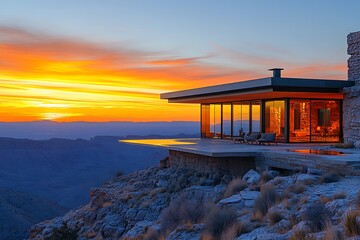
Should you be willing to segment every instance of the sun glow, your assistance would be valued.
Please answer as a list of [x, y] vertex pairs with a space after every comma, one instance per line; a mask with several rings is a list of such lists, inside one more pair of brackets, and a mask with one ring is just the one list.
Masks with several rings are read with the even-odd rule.
[[238, 81], [245, 79], [260, 77], [256, 72], [236, 70], [203, 63], [201, 58], [171, 58], [150, 53], [118, 48], [108, 48], [100, 45], [51, 37], [44, 35], [37, 35], [21, 29], [11, 29], [0, 26], [0, 121], [25, 121], [40, 120], [73, 121], [165, 121], [188, 120], [199, 121], [199, 109], [198, 105], [182, 104], [167, 104], [167, 101], [159, 99], [159, 93]]

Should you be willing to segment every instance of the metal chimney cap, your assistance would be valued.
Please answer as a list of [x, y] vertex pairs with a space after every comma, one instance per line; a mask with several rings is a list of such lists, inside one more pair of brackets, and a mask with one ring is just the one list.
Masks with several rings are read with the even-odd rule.
[[271, 68], [273, 69], [268, 69], [268, 70], [273, 72], [273, 77], [276, 77], [281, 78], [281, 71], [285, 69], [282, 68]]

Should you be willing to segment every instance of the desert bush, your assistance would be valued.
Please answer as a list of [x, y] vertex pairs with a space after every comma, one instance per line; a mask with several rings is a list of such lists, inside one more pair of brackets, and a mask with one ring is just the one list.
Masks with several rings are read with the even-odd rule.
[[279, 222], [283, 219], [283, 216], [277, 211], [272, 211], [268, 212], [267, 216], [269, 220], [269, 225], [272, 226]]
[[295, 231], [291, 237], [290, 236], [289, 240], [316, 240], [316, 237], [312, 236], [311, 233], [303, 229]]
[[356, 196], [355, 201], [356, 206], [359, 208], [360, 208], [360, 191], [359, 191]]
[[339, 174], [334, 172], [328, 172], [326, 173], [325, 173], [321, 176], [319, 180], [321, 184], [322, 183], [325, 183], [338, 182], [340, 178]]
[[358, 210], [351, 210], [349, 211], [348, 211], [345, 217], [344, 225], [346, 234], [348, 236], [353, 236], [360, 235], [360, 220], [359, 222], [360, 215], [360, 211]]
[[330, 222], [327, 222], [325, 227], [323, 240], [341, 240], [345, 239], [342, 232], [334, 228]]
[[297, 183], [292, 185], [291, 185], [286, 188], [283, 192], [282, 197], [283, 199], [290, 198], [291, 194], [292, 193], [299, 194], [304, 192], [305, 191], [305, 187], [306, 187], [304, 183]]
[[264, 184], [266, 185], [262, 185], [260, 189], [260, 196], [255, 200], [255, 204], [254, 211], [259, 213], [263, 216], [265, 216], [269, 208], [274, 205], [277, 201], [278, 199], [278, 195], [273, 185], [269, 184]]
[[162, 225], [162, 229], [164, 232], [171, 231], [178, 226], [189, 222], [195, 224], [193, 223], [198, 223], [202, 221], [204, 217], [205, 213], [205, 208], [204, 199], [203, 195], [199, 194], [191, 193], [183, 193], [177, 198], [172, 201], [169, 206], [162, 211], [160, 218]]
[[302, 219], [308, 221], [310, 227], [312, 231], [316, 232], [320, 231], [325, 228], [326, 223], [330, 218], [330, 214], [328, 210], [326, 209], [325, 204], [321, 203], [315, 203], [307, 207], [303, 214]]
[[60, 228], [55, 228], [50, 236], [46, 237], [45, 240], [57, 240], [61, 239], [72, 240], [77, 240], [78, 238], [78, 229], [70, 229], [64, 221], [62, 225]]
[[226, 209], [221, 209], [215, 206], [213, 207], [212, 207], [208, 215], [206, 216], [205, 221], [205, 229], [206, 233], [207, 233], [215, 239], [220, 239], [222, 235], [223, 234], [231, 227], [236, 223], [237, 219], [236, 211], [235, 210], [230, 208]]
[[224, 197], [228, 197], [245, 189], [247, 186], [246, 182], [242, 180], [240, 179], [242, 178], [237, 178], [235, 179], [234, 179], [230, 182], [229, 183], [224, 194]]
[[344, 192], [339, 192], [337, 193], [336, 193], [332, 196], [328, 197], [321, 195], [319, 198], [319, 200], [320, 202], [325, 204], [332, 201], [336, 199], [342, 199], [346, 198], [346, 193]]

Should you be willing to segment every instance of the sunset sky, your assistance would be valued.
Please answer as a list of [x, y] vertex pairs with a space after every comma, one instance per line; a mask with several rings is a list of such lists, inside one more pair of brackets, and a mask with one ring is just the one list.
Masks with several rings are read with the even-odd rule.
[[283, 1], [200, 0], [196, 1], [185, 0], [138, 0], [60, 0], [0, 0], [0, 121], [24, 121], [43, 120], [68, 121], [199, 121], [199, 107], [195, 105], [170, 104], [159, 98], [159, 93], [269, 76], [268, 68], [285, 67], [284, 76], [317, 78], [347, 79], [346, 37], [348, 33], [360, 30], [360, 1]]

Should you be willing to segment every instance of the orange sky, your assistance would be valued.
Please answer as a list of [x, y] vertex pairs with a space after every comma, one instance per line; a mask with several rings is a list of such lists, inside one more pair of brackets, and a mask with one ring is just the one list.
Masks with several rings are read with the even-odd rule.
[[258, 70], [244, 70], [240, 68], [232, 68], [217, 64], [211, 64], [206, 59], [212, 57], [178, 57], [170, 53], [149, 52], [134, 50], [126, 46], [122, 48], [84, 41], [61, 38], [14, 28], [0, 27], [0, 121], [21, 121], [44, 120], [69, 121], [156, 121], [199, 120], [199, 107], [195, 105], [169, 104], [164, 100], [159, 100], [159, 94], [165, 92], [224, 83], [269, 76], [265, 69], [273, 67], [286, 67], [285, 76], [308, 77], [337, 78], [346, 75], [346, 63], [340, 64], [310, 63], [305, 66], [263, 57], [246, 55], [232, 50], [218, 49], [221, 55], [240, 62], [245, 61], [250, 64], [256, 65]]

